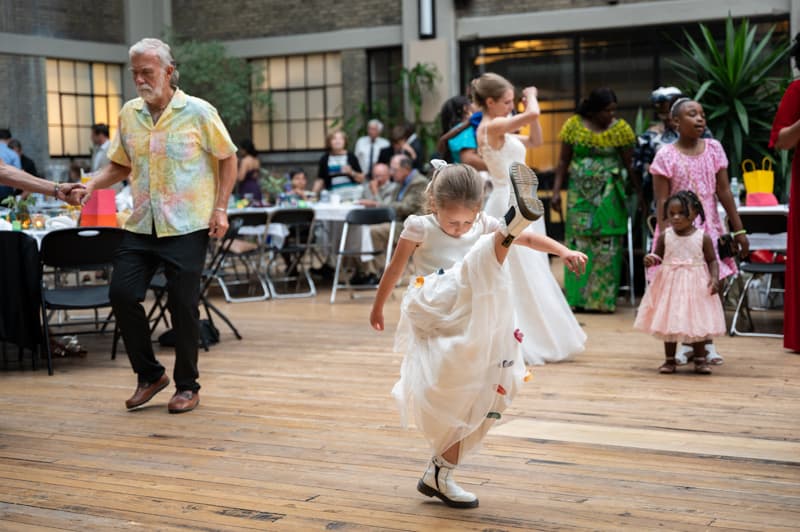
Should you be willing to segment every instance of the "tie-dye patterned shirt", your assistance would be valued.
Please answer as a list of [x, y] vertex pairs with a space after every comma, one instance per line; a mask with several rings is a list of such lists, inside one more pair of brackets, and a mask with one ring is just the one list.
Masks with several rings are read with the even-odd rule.
[[119, 132], [112, 141], [108, 153], [110, 161], [132, 168], [129, 179], [134, 204], [133, 211], [125, 224], [125, 229], [136, 233], [151, 234], [154, 226], [157, 237], [181, 235], [208, 228], [215, 202], [220, 160], [235, 155], [236, 148], [215, 108], [204, 100], [189, 96], [177, 88], [170, 102], [155, 125], [144, 101], [140, 97], [127, 102], [120, 111]]

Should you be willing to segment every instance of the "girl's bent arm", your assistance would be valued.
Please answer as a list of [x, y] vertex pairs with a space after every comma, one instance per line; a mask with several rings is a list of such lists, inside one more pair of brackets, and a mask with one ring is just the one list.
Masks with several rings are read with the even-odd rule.
[[588, 259], [586, 255], [581, 252], [572, 250], [555, 240], [547, 236], [529, 232], [524, 232], [513, 241], [514, 244], [523, 245], [536, 250], [556, 255], [562, 258], [566, 266], [574, 273], [581, 273], [585, 270], [585, 266]]
[[520, 138], [527, 147], [536, 147], [542, 144], [543, 140], [541, 126], [538, 121], [540, 114], [540, 110], [537, 98], [537, 93], [534, 88], [529, 87], [524, 90], [524, 95], [527, 103], [525, 111], [509, 117], [499, 117], [492, 119], [486, 124], [488, 136], [494, 139], [499, 139], [506, 133], [512, 133], [524, 126], [530, 124], [530, 135], [526, 137], [524, 136], [519, 136]]
[[648, 267], [655, 265], [663, 259], [665, 247], [665, 237], [663, 231], [659, 236], [656, 242], [655, 248], [653, 252], [646, 255], [643, 260], [645, 266]]
[[664, 175], [654, 174], [652, 175], [655, 203], [655, 212], [658, 226], [662, 234], [669, 224], [664, 216], [664, 204], [670, 193], [670, 181]]
[[458, 125], [441, 135], [437, 143], [437, 150], [440, 154], [444, 154], [448, 148], [447, 144], [449, 140], [453, 138], [460, 133], [470, 125], [469, 120], [465, 120]]
[[379, 331], [384, 330], [384, 325], [383, 308], [390, 295], [397, 284], [409, 260], [418, 244], [415, 242], [401, 237], [395, 250], [390, 263], [386, 268], [381, 278], [374, 302], [372, 308], [370, 316], [370, 323], [373, 328]]
[[[728, 224], [730, 231], [735, 233], [744, 229], [736, 207], [732, 192], [731, 192], [727, 169], [723, 168], [718, 171], [716, 177], [716, 194], [720, 202], [723, 206], [726, 212], [728, 219]], [[739, 247], [741, 257], [745, 257], [749, 252], [749, 242], [745, 233], [740, 233], [735, 236], [735, 240]]]

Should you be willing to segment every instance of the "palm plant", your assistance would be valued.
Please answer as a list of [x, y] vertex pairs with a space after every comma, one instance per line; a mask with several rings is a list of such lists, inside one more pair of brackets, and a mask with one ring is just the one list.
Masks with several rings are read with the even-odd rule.
[[730, 16], [726, 19], [724, 41], [720, 47], [706, 25], [699, 24], [703, 40], [698, 42], [685, 30], [686, 45], [676, 43], [687, 62], [670, 61], [685, 82], [686, 94], [692, 94], [703, 105], [709, 126], [715, 138], [721, 142], [727, 153], [731, 170], [736, 175], [743, 159], [750, 158], [760, 160], [765, 156], [770, 156], [767, 150], [772, 121], [782, 94], [781, 88], [789, 74], [788, 61], [783, 69], [784, 77], [773, 77], [776, 70], [786, 58], [790, 48], [789, 42], [782, 42], [770, 46], [775, 27], [771, 27], [760, 41], [756, 42], [756, 27], [745, 18], [736, 28]]

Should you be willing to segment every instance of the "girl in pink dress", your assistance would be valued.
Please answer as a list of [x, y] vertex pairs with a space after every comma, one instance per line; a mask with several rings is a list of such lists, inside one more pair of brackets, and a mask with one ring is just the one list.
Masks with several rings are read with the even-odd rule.
[[[699, 198], [707, 217], [698, 226], [716, 243], [720, 235], [727, 232], [717, 209], [718, 200], [727, 214], [729, 230], [735, 235], [735, 242], [742, 257], [748, 255], [749, 243], [735, 205], [728, 178], [728, 161], [722, 146], [717, 140], [701, 138], [707, 126], [703, 108], [698, 102], [687, 98], [681, 98], [672, 103], [671, 116], [677, 123], [679, 138], [675, 143], [663, 147], [658, 151], [650, 167], [656, 201], [656, 213], [664, 213], [665, 198], [681, 190], [690, 190]], [[720, 260], [716, 244], [714, 250], [719, 267], [719, 280], [738, 273], [735, 260], [731, 257]], [[707, 342], [706, 349], [709, 364], [722, 364], [723, 359], [715, 350], [713, 343]], [[690, 346], [682, 346], [677, 355], [678, 364], [685, 364], [691, 351]], [[655, 234], [655, 240], [668, 225], [667, 220], [660, 218]], [[652, 278], [655, 269], [649, 268], [648, 279]]]
[[659, 368], [660, 373], [674, 373], [676, 369], [676, 342], [691, 344], [696, 373], [711, 374], [711, 369], [706, 359], [705, 342], [714, 336], [724, 335], [725, 323], [721, 302], [717, 294], [719, 290], [719, 266], [711, 238], [693, 224], [698, 214], [705, 223], [705, 213], [702, 203], [692, 191], [681, 191], [668, 198], [665, 204], [663, 217], [671, 225], [657, 239], [654, 252], [644, 257], [646, 267], [661, 263], [641, 302], [634, 324], [635, 328], [652, 334], [665, 342], [665, 362]]

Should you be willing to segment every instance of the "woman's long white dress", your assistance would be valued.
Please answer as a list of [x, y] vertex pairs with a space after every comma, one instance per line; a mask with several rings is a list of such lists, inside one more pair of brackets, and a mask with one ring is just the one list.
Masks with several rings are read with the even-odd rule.
[[[586, 336], [569, 307], [559, 285], [552, 274], [546, 253], [521, 246], [512, 246], [506, 262], [510, 271], [513, 287], [513, 303], [517, 326], [525, 336], [522, 343], [522, 352], [526, 364], [540, 364], [561, 361], [584, 350]], [[486, 203], [485, 212], [491, 216], [503, 218], [511, 202], [511, 185], [508, 170], [512, 162], [525, 162], [525, 147], [517, 136], [506, 133], [504, 145], [498, 150], [491, 148], [485, 140], [480, 147], [482, 157], [487, 166], [493, 185], [493, 190]], [[525, 230], [546, 235], [544, 219], [540, 218]]]

